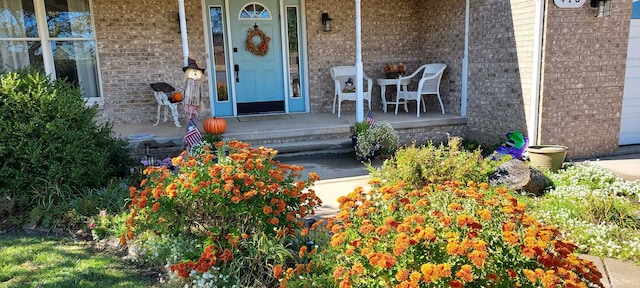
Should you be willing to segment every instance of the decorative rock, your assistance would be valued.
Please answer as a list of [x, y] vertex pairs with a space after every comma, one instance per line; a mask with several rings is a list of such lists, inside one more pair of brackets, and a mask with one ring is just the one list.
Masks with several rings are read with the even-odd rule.
[[494, 173], [489, 176], [489, 181], [490, 185], [495, 186], [503, 185], [510, 189], [527, 192], [536, 196], [540, 196], [544, 194], [544, 189], [552, 185], [551, 180], [538, 170], [531, 167], [522, 161], [517, 159], [513, 159], [499, 166]]

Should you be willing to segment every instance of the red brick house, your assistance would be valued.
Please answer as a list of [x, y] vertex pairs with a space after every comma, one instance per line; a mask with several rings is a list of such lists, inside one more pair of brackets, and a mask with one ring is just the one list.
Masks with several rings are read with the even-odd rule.
[[[355, 1], [335, 0], [275, 0], [253, 1], [225, 0], [11, 0], [0, 2], [0, 65], [5, 71], [32, 64], [51, 74], [78, 82], [89, 102], [99, 104], [100, 120], [121, 124], [146, 123], [155, 118], [156, 106], [149, 83], [164, 82], [180, 86], [186, 51], [206, 70], [203, 91], [208, 113], [223, 117], [264, 113], [315, 113], [332, 111], [333, 84], [329, 75], [329, 68], [339, 65], [355, 65]], [[391, 1], [361, 1], [361, 49], [364, 72], [373, 78], [382, 78], [384, 65], [403, 62], [410, 71], [425, 63], [439, 62], [447, 64], [441, 91], [446, 112], [467, 118], [462, 135], [488, 145], [502, 140], [506, 131], [520, 130], [538, 144], [562, 144], [570, 147], [570, 158], [612, 154], [622, 144], [640, 144], [640, 133], [633, 102], [637, 94], [624, 92], [632, 5], [637, 6], [635, 0], [608, 0], [608, 16], [595, 17], [600, 11], [588, 3], [562, 9], [563, 0], [403, 0]], [[252, 54], [246, 43], [248, 35], [253, 37], [253, 49], [267, 49]], [[331, 31], [326, 31], [322, 19], [323, 13], [331, 19]], [[179, 13], [183, 6], [187, 25], [181, 28]], [[373, 110], [381, 110], [381, 100], [373, 97]], [[254, 25], [265, 34], [249, 34]], [[354, 110], [354, 105], [346, 103], [342, 111]], [[630, 117], [623, 117], [623, 102]], [[258, 45], [268, 37], [268, 47]], [[380, 95], [377, 85], [372, 95]]]

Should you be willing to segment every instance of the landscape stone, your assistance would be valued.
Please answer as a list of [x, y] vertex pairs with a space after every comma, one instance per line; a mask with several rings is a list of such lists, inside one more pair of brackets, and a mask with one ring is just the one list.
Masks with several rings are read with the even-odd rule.
[[552, 185], [551, 180], [538, 170], [531, 167], [521, 160], [513, 159], [499, 166], [494, 173], [489, 176], [489, 184], [493, 186], [499, 186], [503, 185], [510, 189], [521, 191], [538, 196], [543, 195], [546, 188]]

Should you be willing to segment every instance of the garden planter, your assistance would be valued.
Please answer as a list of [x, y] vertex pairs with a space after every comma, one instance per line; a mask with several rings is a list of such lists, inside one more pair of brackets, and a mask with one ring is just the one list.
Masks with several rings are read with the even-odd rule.
[[565, 159], [568, 147], [559, 145], [537, 145], [535, 146], [531, 146], [527, 148], [528, 154], [529, 152], [530, 163], [532, 166], [540, 170], [549, 170], [553, 172], [557, 172], [562, 166]]

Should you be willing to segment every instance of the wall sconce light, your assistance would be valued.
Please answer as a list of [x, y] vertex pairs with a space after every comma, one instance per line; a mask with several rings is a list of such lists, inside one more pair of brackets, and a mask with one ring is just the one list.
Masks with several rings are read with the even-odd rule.
[[610, 16], [611, 10], [611, 0], [592, 0], [591, 2], [591, 6], [593, 7], [597, 7], [598, 11], [596, 17], [601, 17]]
[[328, 13], [327, 12], [323, 12], [321, 17], [322, 21], [323, 29], [324, 32], [328, 32], [332, 31], [331, 23], [332, 19], [333, 18], [330, 18]]

